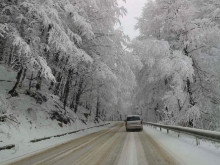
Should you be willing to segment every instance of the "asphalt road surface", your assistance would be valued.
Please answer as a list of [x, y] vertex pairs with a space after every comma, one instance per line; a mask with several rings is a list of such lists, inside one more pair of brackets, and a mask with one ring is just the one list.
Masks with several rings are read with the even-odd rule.
[[145, 132], [126, 132], [125, 128], [123, 123], [118, 123], [108, 129], [93, 133], [64, 144], [55, 147], [13, 163], [13, 165], [74, 165], [178, 165], [177, 161], [170, 155], [161, 147]]

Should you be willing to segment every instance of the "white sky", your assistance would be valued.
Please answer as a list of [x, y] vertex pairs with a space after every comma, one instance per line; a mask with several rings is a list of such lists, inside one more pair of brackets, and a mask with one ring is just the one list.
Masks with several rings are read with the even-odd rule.
[[127, 15], [122, 18], [121, 19], [121, 23], [125, 34], [132, 38], [132, 39], [137, 36], [138, 36], [139, 33], [138, 30], [135, 30], [134, 27], [136, 25], [137, 21], [135, 18], [139, 17], [141, 15], [142, 9], [144, 6], [144, 4], [149, 0], [126, 0], [126, 3], [123, 2], [123, 0], [118, 0], [120, 6], [124, 6], [127, 10]]

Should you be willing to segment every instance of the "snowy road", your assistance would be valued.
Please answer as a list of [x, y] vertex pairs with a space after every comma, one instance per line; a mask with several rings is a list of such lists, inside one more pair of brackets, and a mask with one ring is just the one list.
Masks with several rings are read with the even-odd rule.
[[175, 164], [179, 164], [161, 148], [157, 144], [146, 132], [125, 132], [125, 127], [121, 122], [111, 128], [94, 133], [88, 135], [59, 146], [52, 148], [40, 153], [14, 163], [12, 164], [21, 165], [35, 165], [39, 164], [54, 165], [105, 165], [158, 165]]

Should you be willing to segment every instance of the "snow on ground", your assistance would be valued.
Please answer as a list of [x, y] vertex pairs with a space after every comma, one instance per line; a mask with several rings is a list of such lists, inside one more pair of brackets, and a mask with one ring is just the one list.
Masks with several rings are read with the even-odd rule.
[[31, 155], [44, 150], [50, 147], [52, 147], [66, 142], [83, 136], [91, 133], [96, 132], [110, 127], [114, 124], [112, 122], [111, 124], [106, 126], [93, 128], [72, 134], [70, 134], [60, 137], [53, 138], [46, 140], [41, 141], [34, 143], [29, 142], [25, 142], [18, 144], [17, 145], [14, 149], [0, 151], [0, 163], [4, 163], [3, 164], [11, 162], [15, 160], [20, 159], [29, 155]]
[[196, 141], [194, 137], [192, 136], [185, 135], [181, 134], [179, 139], [177, 133], [171, 131], [168, 135], [164, 129], [160, 132], [159, 129], [160, 128], [154, 129], [153, 128], [148, 126], [144, 126], [144, 130], [162, 147], [169, 153], [179, 162], [184, 165], [219, 165], [220, 163], [220, 144], [218, 143], [213, 143], [208, 141], [202, 140], [200, 141], [200, 145], [198, 146], [196, 145]]

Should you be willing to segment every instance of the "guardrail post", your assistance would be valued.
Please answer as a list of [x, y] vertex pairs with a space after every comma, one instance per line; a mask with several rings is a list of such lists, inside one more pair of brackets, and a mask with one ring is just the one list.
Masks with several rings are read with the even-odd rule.
[[198, 137], [196, 137], [196, 145], [198, 146], [200, 143], [200, 141]]

